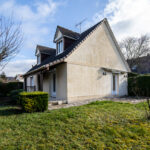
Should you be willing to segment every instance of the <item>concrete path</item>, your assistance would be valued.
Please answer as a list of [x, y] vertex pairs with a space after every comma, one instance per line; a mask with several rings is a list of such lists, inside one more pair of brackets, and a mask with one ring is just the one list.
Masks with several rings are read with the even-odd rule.
[[48, 110], [52, 110], [56, 109], [65, 108], [76, 106], [79, 106], [91, 103], [91, 102], [100, 101], [109, 101], [122, 102], [126, 102], [134, 104], [141, 102], [147, 101], [146, 100], [146, 98], [139, 98], [128, 97], [124, 98], [104, 98], [96, 99], [86, 100], [79, 102], [70, 103], [68, 104], [54, 105], [49, 104], [48, 109]]

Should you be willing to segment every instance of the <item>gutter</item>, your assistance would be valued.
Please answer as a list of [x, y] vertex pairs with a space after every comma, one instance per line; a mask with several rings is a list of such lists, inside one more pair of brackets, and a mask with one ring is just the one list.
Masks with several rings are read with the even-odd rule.
[[103, 69], [105, 71], [115, 73], [119, 73], [123, 74], [126, 73], [130, 73], [128, 71], [124, 71], [116, 69], [112, 69], [103, 67], [100, 68]]
[[41, 67], [34, 70], [23, 75], [24, 78], [26, 76], [34, 73], [47, 68], [51, 66], [53, 66], [60, 63], [64, 62], [65, 58], [61, 58], [61, 59], [55, 61], [48, 64], [46, 64], [42, 66]]

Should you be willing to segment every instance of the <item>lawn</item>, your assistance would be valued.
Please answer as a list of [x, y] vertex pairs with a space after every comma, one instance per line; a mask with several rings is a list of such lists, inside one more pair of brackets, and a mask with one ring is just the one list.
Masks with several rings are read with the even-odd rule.
[[130, 149], [137, 150], [146, 149], [150, 149], [150, 122], [146, 120], [145, 113], [144, 103], [134, 104], [105, 101], [106, 102], [96, 102], [86, 105], [77, 107], [73, 107], [65, 109], [47, 111], [43, 113], [31, 113], [33, 114], [22, 113], [17, 107], [7, 106], [0, 106], [0, 149], [26, 149], [24, 150], [33, 149], [59, 149], [63, 150], [72, 149], [110, 149], [117, 150]]

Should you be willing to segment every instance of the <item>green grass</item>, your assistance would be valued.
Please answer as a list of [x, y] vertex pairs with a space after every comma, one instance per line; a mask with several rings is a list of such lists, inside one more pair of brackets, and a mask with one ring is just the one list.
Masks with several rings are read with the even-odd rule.
[[63, 149], [67, 150], [74, 149], [104, 149], [108, 150], [110, 149], [117, 150], [130, 149], [137, 150], [146, 149], [150, 149], [150, 122], [146, 120], [145, 113], [144, 103], [135, 104], [112, 102], [104, 101], [106, 102], [95, 102], [87, 105], [57, 110], [47, 111], [43, 113], [31, 113], [33, 114], [22, 113], [17, 107], [7, 106], [0, 106], [0, 149], [23, 149], [27, 150], [42, 149]]

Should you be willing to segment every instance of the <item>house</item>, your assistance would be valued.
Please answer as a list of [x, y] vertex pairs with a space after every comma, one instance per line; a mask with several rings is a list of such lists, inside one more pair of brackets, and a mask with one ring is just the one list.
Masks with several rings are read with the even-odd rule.
[[19, 74], [18, 73], [15, 77], [15, 79], [19, 82], [24, 82], [23, 75]]
[[145, 74], [150, 73], [150, 54], [147, 54], [147, 56], [143, 56], [138, 58], [127, 60], [128, 63], [130, 67], [132, 72], [138, 73], [141, 74]]
[[14, 78], [16, 77], [9, 77], [1, 78], [0, 76], [0, 82], [4, 83], [17, 82], [19, 82]]
[[24, 75], [25, 83], [25, 87], [27, 91], [44, 91], [48, 92], [50, 96], [50, 100], [61, 100], [68, 103], [81, 100], [98, 98], [108, 96], [123, 96], [128, 94], [127, 87], [127, 74], [130, 70], [126, 61], [120, 50], [116, 40], [111, 30], [107, 19], [104, 19], [95, 25], [80, 34], [64, 28], [59, 26], [57, 26], [56, 32], [54, 38], [54, 43], [56, 43], [56, 49], [51, 48], [37, 45], [35, 54], [37, 58], [37, 64], [33, 67]]

